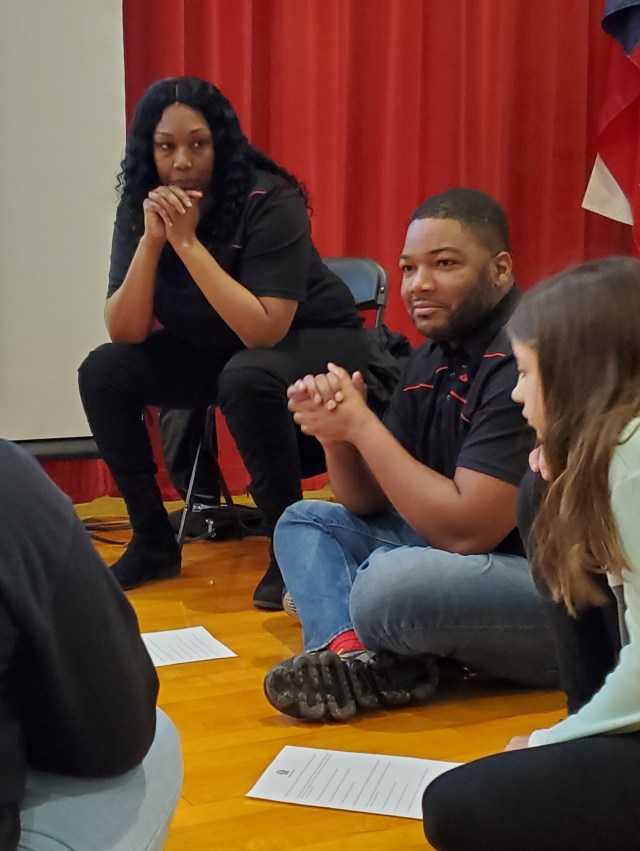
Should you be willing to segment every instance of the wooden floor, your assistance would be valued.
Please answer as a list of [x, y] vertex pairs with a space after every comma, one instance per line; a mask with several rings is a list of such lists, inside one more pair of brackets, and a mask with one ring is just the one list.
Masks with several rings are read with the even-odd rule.
[[[373, 851], [428, 849], [419, 821], [280, 804], [245, 798], [245, 793], [285, 744], [460, 761], [465, 761], [501, 750], [511, 736], [553, 723], [562, 716], [563, 699], [558, 693], [525, 691], [503, 684], [461, 680], [454, 676], [442, 685], [432, 705], [363, 717], [349, 724], [316, 726], [296, 722], [274, 712], [262, 694], [262, 680], [271, 665], [301, 650], [300, 626], [283, 613], [265, 614], [252, 609], [251, 594], [267, 563], [267, 540], [253, 537], [243, 541], [194, 543], [185, 545], [182, 578], [145, 587], [129, 593], [143, 632], [202, 625], [237, 654], [235, 658], [160, 668], [160, 705], [176, 723], [182, 738], [185, 768], [183, 793], [166, 847], [167, 851], [206, 851], [212, 849], [259, 851], [350, 849]], [[118, 512], [123, 504], [115, 500], [82, 507], [81, 515]], [[96, 544], [108, 563], [123, 551], [116, 545]], [[109, 533], [114, 540], [126, 541], [126, 533]]]

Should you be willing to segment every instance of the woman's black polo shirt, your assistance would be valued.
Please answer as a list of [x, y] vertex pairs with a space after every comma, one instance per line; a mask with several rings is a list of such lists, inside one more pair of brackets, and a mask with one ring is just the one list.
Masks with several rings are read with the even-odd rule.
[[[256, 296], [282, 298], [299, 302], [290, 328], [360, 327], [361, 323], [352, 294], [345, 283], [324, 265], [312, 240], [309, 216], [300, 193], [281, 176], [255, 170], [253, 187], [248, 197], [233, 242], [215, 254], [216, 259], [228, 273]], [[211, 306], [171, 246], [166, 244], [158, 266], [154, 299], [154, 314], [163, 327], [203, 351], [232, 352], [244, 347], [241, 341]], [[112, 295], [124, 281], [139, 240], [123, 224], [118, 210], [114, 229], [107, 296]], [[198, 225], [198, 236], [206, 245], [206, 224]]]
[[[535, 443], [535, 435], [523, 418], [521, 406], [512, 401], [511, 394], [517, 380], [517, 367], [510, 342], [504, 329], [520, 294], [514, 287], [492, 311], [470, 337], [455, 348], [445, 343], [426, 342], [415, 351], [409, 360], [384, 420], [390, 431], [411, 455], [434, 471], [452, 479], [458, 467], [471, 469], [517, 486], [528, 466], [528, 456]], [[496, 549], [505, 553], [525, 555], [521, 540], [515, 528]]]

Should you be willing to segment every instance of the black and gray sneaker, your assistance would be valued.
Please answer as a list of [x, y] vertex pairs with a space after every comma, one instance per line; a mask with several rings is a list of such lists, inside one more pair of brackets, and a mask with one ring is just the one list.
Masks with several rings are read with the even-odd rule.
[[298, 655], [275, 665], [267, 674], [264, 681], [265, 694], [271, 705], [284, 714], [303, 720], [316, 721], [346, 721], [361, 713], [385, 708], [390, 709], [428, 702], [436, 688], [438, 680], [438, 668], [435, 656], [413, 657], [401, 657], [385, 652], [364, 651], [355, 655], [339, 656], [331, 651], [322, 650]]

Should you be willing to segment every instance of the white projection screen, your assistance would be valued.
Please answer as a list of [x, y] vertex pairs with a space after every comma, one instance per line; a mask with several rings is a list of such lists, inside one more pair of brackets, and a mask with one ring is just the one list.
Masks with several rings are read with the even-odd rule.
[[77, 367], [89, 350], [107, 338], [102, 317], [106, 289], [111, 236], [116, 202], [115, 177], [124, 146], [125, 126], [122, 9], [120, 0], [0, 0], [0, 436], [12, 440], [40, 440], [87, 437], [90, 433], [77, 393]]

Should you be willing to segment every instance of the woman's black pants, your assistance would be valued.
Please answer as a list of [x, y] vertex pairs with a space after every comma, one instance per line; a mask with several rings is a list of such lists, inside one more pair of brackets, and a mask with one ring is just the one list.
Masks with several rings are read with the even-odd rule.
[[267, 527], [272, 529], [283, 510], [301, 497], [301, 472], [295, 424], [287, 407], [286, 391], [289, 384], [306, 374], [325, 372], [328, 360], [338, 363], [350, 372], [364, 369], [367, 361], [367, 340], [362, 329], [325, 328], [292, 330], [282, 342], [271, 348], [242, 349], [234, 353], [203, 352], [165, 331], [156, 332], [141, 344], [105, 344], [90, 353], [79, 369], [80, 394], [94, 438], [125, 499], [135, 528], [134, 518], [140, 514], [132, 503], [141, 501], [156, 470], [149, 438], [143, 418], [144, 406], [152, 405], [164, 408], [203, 408], [214, 403], [219, 405], [251, 478], [251, 492], [265, 519]]
[[596, 736], [500, 754], [467, 764], [438, 777], [426, 790], [423, 801], [425, 835], [436, 851], [508, 851], [637, 851], [640, 847], [640, 804], [638, 800], [640, 785], [640, 733]]

